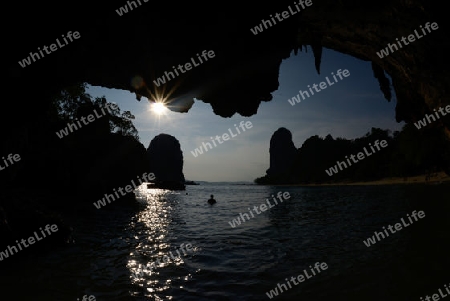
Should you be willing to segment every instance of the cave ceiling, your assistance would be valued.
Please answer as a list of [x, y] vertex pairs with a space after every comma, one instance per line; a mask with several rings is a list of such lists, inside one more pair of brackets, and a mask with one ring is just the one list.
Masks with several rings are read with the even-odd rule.
[[[11, 3], [9, 13], [18, 25], [10, 25], [4, 37], [8, 62], [8, 86], [16, 94], [8, 103], [11, 110], [27, 108], [31, 114], [40, 110], [55, 91], [75, 82], [86, 82], [92, 85], [125, 90], [136, 94], [136, 101], [154, 100], [161, 95], [177, 106], [174, 110], [187, 113], [193, 97], [211, 104], [215, 115], [230, 117], [237, 113], [244, 116], [255, 115], [261, 102], [272, 100], [271, 94], [279, 87], [278, 76], [281, 62], [294, 52], [300, 55], [307, 49], [314, 52], [317, 72], [320, 72], [322, 48], [332, 49], [372, 63], [374, 73], [387, 100], [391, 100], [389, 85], [396, 96], [396, 120], [409, 122], [419, 119], [426, 112], [437, 106], [450, 103], [447, 91], [449, 80], [446, 70], [449, 50], [447, 19], [442, 4], [426, 4], [422, 1], [312, 1], [313, 5], [256, 35], [249, 30], [272, 14], [286, 10], [293, 1], [279, 1], [275, 3], [249, 2], [244, 6], [234, 2], [209, 2], [205, 4], [141, 1], [141, 5], [120, 16], [115, 12], [128, 1], [113, 1], [103, 4], [88, 2], [72, 2], [49, 4], [30, 2]], [[440, 27], [423, 41], [412, 43], [409, 48], [381, 59], [375, 53], [397, 38], [409, 34], [426, 22], [437, 22]], [[79, 31], [80, 38], [22, 68], [18, 62], [43, 45], [49, 45], [69, 31]], [[214, 57], [159, 87], [152, 83], [166, 71], [173, 71], [172, 66], [189, 62], [204, 50], [214, 52]]]

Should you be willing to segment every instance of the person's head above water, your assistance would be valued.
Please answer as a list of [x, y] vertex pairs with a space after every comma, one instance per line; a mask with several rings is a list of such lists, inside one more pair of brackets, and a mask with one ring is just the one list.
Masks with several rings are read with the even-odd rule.
[[215, 200], [213, 195], [211, 195], [211, 197], [208, 201], [208, 203], [212, 205], [212, 204], [216, 203], [216, 200]]

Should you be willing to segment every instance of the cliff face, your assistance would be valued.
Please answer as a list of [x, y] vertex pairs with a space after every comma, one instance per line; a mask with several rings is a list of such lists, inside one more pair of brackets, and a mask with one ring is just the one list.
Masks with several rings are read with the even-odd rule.
[[[245, 117], [256, 114], [259, 104], [272, 99], [271, 93], [278, 88], [279, 65], [293, 51], [304, 50], [306, 45], [314, 51], [316, 68], [320, 71], [322, 47], [326, 47], [359, 59], [372, 62], [374, 73], [386, 98], [390, 99], [390, 86], [395, 90], [397, 104], [395, 114], [397, 121], [413, 122], [423, 118], [424, 114], [450, 103], [448, 92], [450, 77], [446, 71], [449, 61], [450, 45], [447, 40], [449, 24], [443, 4], [429, 4], [424, 0], [387, 0], [375, 1], [335, 0], [313, 1], [311, 6], [255, 35], [250, 30], [274, 13], [285, 11], [293, 2], [289, 0], [267, 5], [250, 1], [244, 8], [237, 2], [222, 3], [218, 9], [214, 3], [203, 5], [144, 2], [120, 16], [116, 10], [127, 5], [127, 1], [113, 1], [103, 4], [77, 2], [54, 6], [51, 13], [36, 3], [27, 4], [27, 11], [22, 10], [23, 2], [9, 10], [11, 15], [31, 24], [21, 31], [16, 27], [5, 35], [8, 63], [6, 87], [15, 92], [14, 99], [1, 104], [3, 113], [20, 117], [7, 124], [8, 128], [21, 126], [24, 120], [32, 122], [36, 114], [44, 114], [49, 97], [63, 86], [76, 81], [84, 81], [90, 84], [131, 91], [141, 101], [153, 100], [159, 97], [166, 98], [175, 111], [188, 112], [193, 96], [211, 105], [215, 114], [225, 117], [238, 113]], [[427, 22], [437, 22], [440, 28], [381, 59], [376, 53], [403, 36], [408, 36]], [[69, 31], [80, 33], [80, 38], [23, 68], [17, 63], [44, 45], [49, 45]], [[175, 67], [197, 58], [204, 51], [214, 51], [215, 56], [159, 86], [154, 81]], [[450, 126], [447, 120], [430, 125], [450, 137]], [[214, 14], [203, 14], [204, 10], [214, 11]]]
[[183, 156], [179, 141], [173, 136], [166, 134], [160, 134], [153, 139], [150, 143], [147, 152], [149, 163], [149, 172], [153, 172], [157, 181], [180, 183], [184, 183], [185, 180], [183, 172]]
[[294, 161], [296, 157], [297, 150], [292, 140], [292, 134], [288, 129], [284, 128], [279, 128], [272, 136], [270, 142], [270, 167], [266, 172], [268, 176], [279, 176], [287, 172], [291, 168]]

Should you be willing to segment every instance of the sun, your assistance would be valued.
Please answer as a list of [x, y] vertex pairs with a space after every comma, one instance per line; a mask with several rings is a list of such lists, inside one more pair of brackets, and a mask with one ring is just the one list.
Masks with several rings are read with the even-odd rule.
[[160, 115], [164, 114], [167, 110], [167, 108], [163, 102], [156, 102], [151, 104], [151, 109], [156, 115]]

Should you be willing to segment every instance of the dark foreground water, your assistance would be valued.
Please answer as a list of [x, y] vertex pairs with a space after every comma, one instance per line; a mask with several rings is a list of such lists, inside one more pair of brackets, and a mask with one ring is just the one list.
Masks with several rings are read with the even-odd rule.
[[[218, 184], [206, 184], [198, 186], [188, 186], [186, 192], [173, 192], [158, 190], [142, 190], [138, 193], [140, 206], [128, 210], [118, 203], [112, 203], [101, 209], [83, 213], [84, 218], [77, 218], [78, 212], [67, 218], [75, 227], [75, 244], [46, 253], [28, 255], [13, 264], [0, 266], [1, 300], [81, 300], [84, 295], [93, 295], [99, 300], [271, 300], [265, 293], [294, 276], [298, 276], [316, 262], [325, 262], [328, 268], [315, 276], [279, 294], [274, 300], [416, 300], [436, 292], [450, 282], [450, 245], [448, 232], [450, 228], [450, 185], [436, 185], [351, 187], [314, 187], [308, 188]], [[278, 191], [290, 192], [291, 198], [233, 228], [228, 223], [240, 213], [248, 213], [248, 207], [258, 206]], [[363, 242], [376, 231], [399, 222], [414, 210], [424, 210], [426, 217], [368, 247]], [[134, 271], [168, 254], [173, 251], [175, 259], [137, 277]], [[174, 251], [182, 244], [192, 243], [192, 251], [178, 258]], [[213, 194], [218, 203], [211, 206], [205, 201]]]

